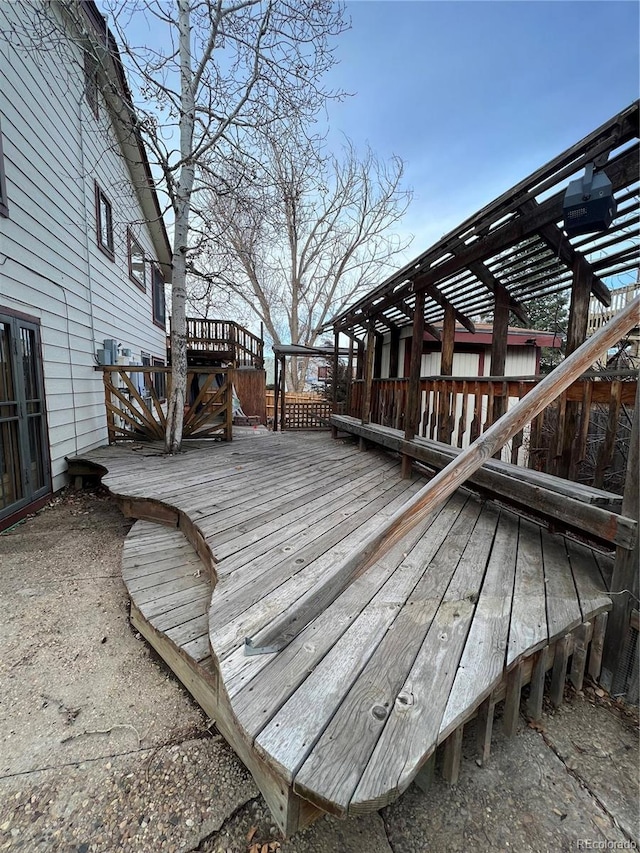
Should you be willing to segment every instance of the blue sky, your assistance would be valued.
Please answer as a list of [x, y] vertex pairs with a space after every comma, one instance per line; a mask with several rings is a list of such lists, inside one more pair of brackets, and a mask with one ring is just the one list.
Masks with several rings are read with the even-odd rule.
[[551, 0], [448, 0], [363, 0], [346, 4], [353, 27], [339, 38], [336, 51], [339, 64], [332, 72], [330, 82], [355, 94], [330, 108], [331, 139], [343, 132], [359, 146], [368, 142], [380, 156], [399, 155], [406, 161], [406, 180], [416, 195], [403, 223], [406, 230], [416, 235], [408, 254], [415, 255], [489, 201], [632, 102], [639, 94], [639, 4], [630, 0]]

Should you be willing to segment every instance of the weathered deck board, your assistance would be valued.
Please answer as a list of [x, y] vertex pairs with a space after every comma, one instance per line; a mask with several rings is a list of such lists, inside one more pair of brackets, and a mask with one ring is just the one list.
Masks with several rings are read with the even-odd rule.
[[[402, 673], [403, 655], [415, 656], [416, 649], [438, 606], [438, 579], [443, 593], [451, 570], [444, 554], [443, 539], [448, 531], [462, 539], [464, 526], [472, 528], [480, 506], [473, 506], [467, 515], [459, 514], [457, 518], [458, 528], [451, 528], [449, 519], [445, 516], [436, 537], [425, 536], [414, 548], [392, 576], [291, 697], [256, 739], [256, 745], [293, 773], [307, 756], [316, 740], [334, 715], [350, 688], [361, 676], [368, 680], [367, 670], [380, 643], [384, 640], [384, 646], [377, 658], [383, 657], [386, 669], [390, 660], [394, 660], [394, 671]], [[335, 757], [355, 742], [361, 742], [359, 727], [340, 728], [341, 736], [330, 740], [334, 759], [326, 772], [336, 771]], [[441, 578], [430, 572], [430, 563], [436, 552], [440, 554]], [[368, 718], [371, 710], [371, 701], [361, 711], [362, 716]]]
[[541, 539], [539, 526], [522, 518], [520, 524], [520, 539], [516, 562], [516, 569], [506, 666], [509, 667], [524, 654], [531, 653], [547, 644], [548, 638], [545, 589]]
[[[610, 570], [610, 558], [462, 490], [341, 593], [279, 653], [246, 657], [243, 640], [286, 611], [337, 563], [363, 544], [421, 485], [420, 479], [400, 480], [398, 463], [382, 452], [360, 453], [351, 445], [319, 435], [266, 435], [228, 445], [201, 443], [175, 458], [115, 447], [87, 455], [109, 470], [102, 480], [133, 511], [173, 526], [136, 522], [123, 549], [123, 575], [132, 599], [132, 620], [221, 724], [221, 730], [254, 773], [283, 831], [291, 831], [319, 814], [312, 804], [337, 815], [364, 813], [387, 803], [405, 789], [439, 744], [452, 733], [459, 739], [460, 728], [481, 704], [504, 697], [508, 671], [530, 679], [534, 652], [578, 629], [585, 645], [590, 630], [577, 628], [611, 606], [602, 575]], [[490, 727], [486, 727], [482, 755], [488, 755]], [[580, 659], [572, 669], [574, 680], [580, 680]], [[512, 712], [517, 713], [517, 697], [512, 689]], [[558, 665], [557, 697], [562, 673]], [[211, 574], [210, 552], [216, 560]]]
[[543, 530], [542, 535], [543, 556], [546, 590], [548, 629], [549, 642], [567, 634], [580, 624], [582, 617], [576, 589], [567, 553], [565, 540]]
[[[435, 519], [426, 521], [407, 542], [396, 546], [380, 561], [375, 572], [366, 573], [339, 596], [334, 605], [306, 628], [276, 659], [269, 662], [234, 698], [234, 708], [247, 732], [258, 733], [300, 685], [375, 597], [387, 601], [390, 583], [394, 585], [393, 595], [397, 598], [401, 593], [399, 584], [411, 583], [418, 572], [422, 574], [424, 566], [448, 532], [464, 506], [465, 498], [456, 495], [437, 515]], [[429, 527], [429, 545], [420, 541]]]
[[349, 812], [354, 813], [389, 802], [409, 785], [426, 757], [436, 745], [445, 708], [474, 613], [498, 521], [498, 512], [488, 503], [480, 515], [423, 642], [399, 693], [407, 698], [407, 702], [395, 701], [386, 724], [349, 804]]
[[502, 510], [492, 550], [473, 621], [451, 691], [441, 726], [440, 737], [449, 732], [468, 714], [469, 708], [479, 704], [500, 681], [504, 670], [514, 583], [516, 558], [518, 549], [519, 518]]
[[[347, 518], [310, 542], [289, 540], [287, 557], [283, 559], [282, 554], [267, 555], [260, 561], [273, 568], [257, 578], [260, 583], [253, 584], [254, 576], [250, 566], [245, 567], [242, 579], [250, 581], [251, 587], [242, 586], [234, 602], [240, 610], [234, 619], [226, 618], [224, 625], [217, 617], [219, 612], [212, 607], [210, 613], [211, 636], [219, 656], [223, 659], [233, 649], [239, 645], [243, 645], [245, 637], [260, 629], [268, 621], [291, 606], [312, 584], [321, 572], [320, 559], [324, 570], [335, 561], [336, 547], [340, 546], [340, 551], [350, 551], [358, 539], [363, 539], [362, 535], [355, 537], [351, 535], [373, 520], [373, 526], [378, 526], [382, 518], [390, 516], [416, 488], [404, 482], [397, 483], [384, 494], [366, 504]], [[331, 559], [327, 560], [326, 554], [331, 554]]]

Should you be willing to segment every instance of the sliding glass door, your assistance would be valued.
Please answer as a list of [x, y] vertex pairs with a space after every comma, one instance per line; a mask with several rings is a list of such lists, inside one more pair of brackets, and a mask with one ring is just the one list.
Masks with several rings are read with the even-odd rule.
[[0, 527], [3, 520], [47, 494], [51, 489], [45, 415], [45, 405], [38, 324], [0, 313]]

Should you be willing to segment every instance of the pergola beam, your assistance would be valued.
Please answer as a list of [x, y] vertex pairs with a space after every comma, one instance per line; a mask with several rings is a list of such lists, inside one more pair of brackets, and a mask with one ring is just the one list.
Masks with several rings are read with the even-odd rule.
[[[536, 208], [513, 219], [486, 236], [477, 240], [451, 258], [420, 274], [413, 281], [414, 289], [427, 289], [438, 281], [450, 276], [464, 268], [468, 268], [471, 262], [485, 260], [513, 247], [535, 233], [539, 234], [545, 225], [555, 225], [563, 216], [563, 203], [565, 191], [563, 190], [540, 203], [536, 204]], [[615, 191], [637, 181], [640, 163], [637, 146], [625, 151], [607, 165], [607, 174]], [[569, 246], [567, 238], [563, 235], [564, 242]]]
[[[590, 279], [589, 285], [592, 293], [604, 305], [608, 307], [611, 303], [609, 289], [593, 271], [585, 257], [572, 246], [563, 232], [555, 223], [551, 222], [541, 227], [538, 232], [541, 238], [549, 248], [556, 252], [558, 257], [568, 268], [575, 270], [576, 266], [580, 266], [580, 274]], [[520, 208], [525, 214], [534, 211], [541, 206], [533, 199], [525, 202]]]
[[507, 300], [510, 311], [516, 315], [526, 326], [529, 322], [529, 317], [528, 313], [523, 305], [512, 297], [508, 290], [494, 275], [482, 261], [477, 261], [469, 264], [469, 269], [493, 294], [497, 302], [498, 298], [502, 301]]
[[441, 292], [434, 284], [428, 284], [422, 287], [433, 301], [446, 311], [447, 309], [452, 310], [455, 318], [466, 329], [471, 333], [475, 335], [475, 324], [465, 315], [456, 308]]

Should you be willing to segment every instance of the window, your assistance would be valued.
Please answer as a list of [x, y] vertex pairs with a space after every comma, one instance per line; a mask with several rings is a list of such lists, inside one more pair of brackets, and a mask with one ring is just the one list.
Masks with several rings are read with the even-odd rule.
[[114, 250], [113, 218], [112, 215], [112, 206], [105, 194], [96, 183], [95, 185], [96, 207], [96, 232], [98, 247], [113, 261], [115, 257]]
[[153, 322], [160, 327], [165, 328], [166, 322], [165, 299], [165, 286], [164, 277], [159, 267], [155, 265], [152, 268], [152, 293], [153, 315]]
[[8, 199], [6, 189], [3, 152], [2, 147], [2, 135], [0, 130], [0, 216], [8, 217], [9, 213], [8, 206]]
[[[157, 372], [153, 374], [153, 382], [156, 393], [161, 402], [166, 400], [166, 374], [163, 372]], [[156, 358], [152, 359], [153, 366], [160, 367], [164, 367], [165, 365], [164, 360]]]
[[129, 277], [141, 290], [146, 291], [146, 284], [145, 261], [144, 251], [140, 245], [133, 236], [130, 229], [128, 229], [128, 255]]
[[95, 58], [85, 51], [84, 56], [85, 94], [87, 102], [95, 118], [99, 119], [98, 79], [97, 66], [97, 62]]

